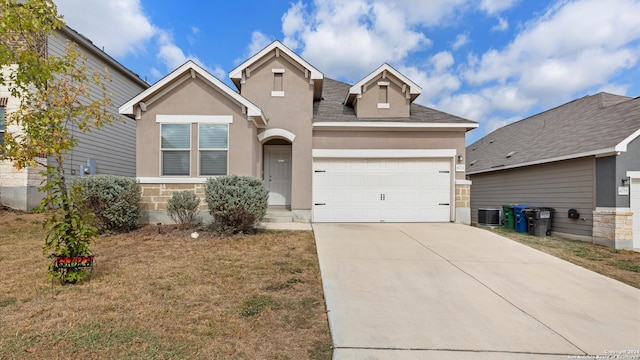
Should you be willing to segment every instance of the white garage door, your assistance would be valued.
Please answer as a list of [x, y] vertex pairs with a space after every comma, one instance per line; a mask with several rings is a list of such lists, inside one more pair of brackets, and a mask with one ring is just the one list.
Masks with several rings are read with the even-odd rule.
[[336, 159], [314, 159], [313, 217], [315, 222], [449, 222], [451, 215], [451, 163], [449, 159], [350, 159], [338, 158]]

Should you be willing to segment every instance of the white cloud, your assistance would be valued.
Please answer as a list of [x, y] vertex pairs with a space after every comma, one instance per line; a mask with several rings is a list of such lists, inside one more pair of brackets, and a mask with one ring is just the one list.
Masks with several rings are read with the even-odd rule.
[[370, 2], [363, 0], [316, 0], [314, 8], [308, 13], [300, 2], [293, 5], [283, 17], [283, 32], [285, 36], [284, 43], [294, 48], [300, 47], [299, 53], [327, 75], [333, 77], [345, 78], [351, 81], [356, 81], [372, 70], [385, 62], [393, 63], [402, 61], [411, 53], [431, 43], [423, 33], [412, 30], [402, 7], [379, 2]]
[[640, 57], [640, 51], [634, 41], [640, 38], [640, 2], [629, 0], [613, 0], [605, 2], [594, 0], [582, 0], [578, 1], [563, 2], [549, 10], [544, 16], [529, 23], [519, 35], [503, 50], [490, 50], [483, 54], [477, 65], [470, 61], [468, 70], [465, 74], [465, 79], [476, 85], [484, 85], [492, 83], [518, 87], [520, 92], [526, 96], [539, 99], [543, 102], [569, 98], [572, 94], [603, 84], [616, 73], [635, 65]]
[[493, 110], [489, 101], [482, 95], [478, 93], [463, 93], [451, 96], [447, 96], [440, 99], [436, 106], [440, 110], [474, 121], [480, 121], [486, 118], [489, 113]]
[[448, 70], [454, 63], [454, 59], [451, 53], [447, 51], [443, 51], [438, 53], [431, 57], [429, 61], [433, 66], [435, 73], [442, 73]]
[[498, 24], [497, 24], [490, 29], [493, 31], [504, 31], [508, 30], [509, 26], [509, 25], [508, 21], [504, 18], [502, 17], [498, 17]]
[[[222, 79], [225, 75], [219, 67], [209, 68], [195, 54], [186, 54], [173, 38], [170, 30], [161, 28], [153, 24], [143, 11], [140, 0], [95, 1], [89, 2], [85, 0], [55, 0], [59, 13], [63, 14], [65, 22], [70, 26], [89, 38], [94, 44], [115, 58], [123, 58], [130, 55], [150, 57], [149, 53], [154, 53], [165, 69], [159, 70], [157, 66], [150, 66], [147, 70], [150, 76], [157, 79], [181, 65], [188, 60], [192, 60]], [[200, 29], [196, 26], [190, 26], [190, 33], [186, 38], [187, 43], [194, 44]]]
[[483, 127], [484, 135], [488, 134], [498, 129], [516, 121], [521, 119], [516, 117], [504, 118], [497, 117], [493, 117], [488, 119], [483, 122]]
[[245, 59], [251, 57], [257, 53], [272, 42], [266, 35], [258, 31], [253, 31], [251, 42], [247, 49], [247, 56], [245, 56]]
[[304, 10], [304, 4], [299, 0], [296, 4], [292, 5], [286, 13], [282, 17], [282, 29], [285, 39], [284, 45], [294, 50], [298, 48], [299, 44], [296, 38], [296, 34], [305, 30], [306, 26], [306, 22]]
[[605, 92], [618, 95], [626, 95], [629, 87], [628, 85], [610, 84], [606, 84], [598, 89], [596, 92]]
[[505, 111], [512, 113], [517, 113], [527, 109], [536, 104], [536, 100], [522, 93], [518, 87], [506, 85], [508, 86], [499, 86], [486, 88], [481, 90], [480, 93], [490, 104], [492, 109], [496, 110]]
[[120, 57], [130, 54], [139, 54], [144, 47], [143, 45], [156, 35], [157, 31], [143, 12], [139, 0], [99, 1], [94, 1], [88, 6], [86, 0], [55, 0], [59, 13], [63, 14], [65, 22], [71, 27], [88, 37], [97, 46], [113, 56]]
[[207, 67], [194, 55], [186, 55], [181, 48], [176, 45], [170, 33], [165, 31], [159, 31], [157, 43], [159, 48], [157, 56], [167, 67], [170, 71], [180, 66], [190, 59], [202, 66]]
[[507, 9], [512, 7], [516, 1], [512, 0], [482, 0], [480, 4], [480, 9], [490, 14], [495, 14], [503, 11]]
[[455, 41], [452, 45], [452, 49], [455, 50], [456, 50], [465, 45], [469, 42], [469, 38], [467, 34], [458, 34]]
[[395, 0], [397, 7], [407, 14], [407, 18], [411, 23], [429, 26], [439, 25], [450, 20], [467, 9], [472, 1], [466, 0], [431, 0], [427, 1], [405, 0]]

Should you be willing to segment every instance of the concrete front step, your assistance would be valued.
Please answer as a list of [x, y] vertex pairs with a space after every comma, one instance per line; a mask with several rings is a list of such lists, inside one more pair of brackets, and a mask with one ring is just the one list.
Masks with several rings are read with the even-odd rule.
[[293, 222], [293, 214], [291, 211], [283, 209], [268, 209], [266, 214], [262, 221], [266, 223], [289, 223]]

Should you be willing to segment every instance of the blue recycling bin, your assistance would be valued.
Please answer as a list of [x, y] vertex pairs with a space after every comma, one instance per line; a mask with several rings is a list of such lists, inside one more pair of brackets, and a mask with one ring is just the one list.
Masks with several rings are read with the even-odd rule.
[[515, 223], [515, 231], [519, 233], [527, 233], [528, 229], [528, 220], [524, 211], [524, 210], [529, 208], [529, 206], [523, 205], [514, 205], [513, 207]]

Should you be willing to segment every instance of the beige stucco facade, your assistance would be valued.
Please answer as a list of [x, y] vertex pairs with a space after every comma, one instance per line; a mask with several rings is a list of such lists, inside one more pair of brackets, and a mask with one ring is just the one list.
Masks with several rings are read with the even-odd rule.
[[[446, 114], [457, 123], [453, 124], [444, 123], [440, 112], [437, 125], [431, 126], [427, 118], [411, 117], [411, 104], [421, 89], [386, 65], [362, 81], [362, 88], [337, 92], [332, 88], [323, 93], [323, 74], [279, 42], [275, 42], [230, 72], [230, 76], [237, 90], [232, 89], [192, 62], [188, 62], [150, 88], [121, 106], [120, 112], [137, 120], [137, 176], [143, 189], [145, 222], [167, 221], [165, 202], [174, 190], [191, 190], [203, 199], [204, 176], [198, 176], [198, 116], [211, 118], [230, 117], [228, 141], [228, 174], [253, 176], [264, 180], [271, 193], [271, 177], [265, 174], [273, 158], [270, 152], [275, 148], [291, 154], [277, 160], [283, 162], [290, 161], [289, 188], [285, 187], [287, 203], [297, 221], [311, 221], [313, 217], [314, 150], [353, 150], [364, 149], [384, 152], [388, 150], [410, 150], [441, 151], [438, 156], [447, 156], [452, 168], [459, 163], [457, 156], [464, 157], [466, 132], [478, 124]], [[181, 123], [188, 122], [191, 126], [190, 176], [162, 176], [161, 121], [167, 122], [166, 115]], [[468, 222], [469, 214], [468, 183], [457, 184], [464, 179], [464, 171], [451, 171], [451, 221]], [[331, 127], [333, 116], [317, 127], [319, 106], [328, 101], [337, 111], [335, 118], [336, 128]], [[344, 126], [343, 114], [354, 122], [354, 126]], [[331, 86], [348, 86], [331, 80]], [[387, 92], [381, 95], [381, 86]], [[376, 127], [384, 122], [384, 128]]]
[[410, 116], [410, 101], [402, 91], [402, 87], [397, 83], [400, 81], [391, 76], [383, 78], [381, 74], [364, 85], [365, 91], [355, 100], [355, 111], [358, 117], [363, 118], [377, 118], [381, 119], [388, 118], [406, 118]]
[[[256, 176], [260, 176], [259, 166], [261, 165], [259, 147], [255, 142], [257, 130], [242, 112], [241, 106], [230, 99], [218, 90], [208, 85], [200, 79], [194, 79], [190, 78], [156, 101], [149, 105], [138, 121], [136, 135], [139, 146], [136, 154], [137, 166], [136, 177], [161, 177], [160, 124], [156, 120], [158, 115], [228, 115], [234, 117], [229, 127], [228, 171], [232, 174]], [[190, 177], [199, 177], [198, 150], [198, 123], [191, 123]]]
[[[291, 209], [310, 211], [311, 207], [311, 165], [312, 135], [313, 99], [314, 87], [306, 77], [303, 70], [281, 57], [273, 57], [273, 58], [250, 71], [250, 75], [241, 86], [240, 93], [261, 108], [268, 116], [268, 129], [284, 129], [294, 134], [295, 138], [291, 145], [293, 169], [291, 183]], [[275, 71], [285, 70], [282, 74], [283, 86], [283, 94], [272, 95]], [[265, 138], [262, 143], [267, 142], [271, 138]]]

